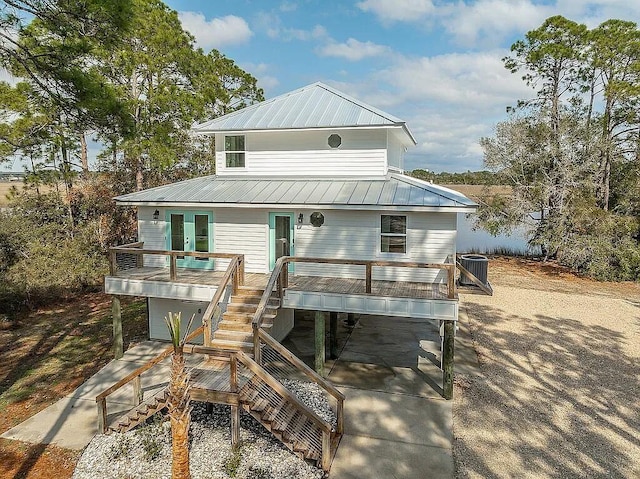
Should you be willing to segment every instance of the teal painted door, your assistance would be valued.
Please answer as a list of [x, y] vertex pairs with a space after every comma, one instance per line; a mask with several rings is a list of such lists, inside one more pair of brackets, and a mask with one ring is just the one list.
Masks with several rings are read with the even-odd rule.
[[[211, 212], [191, 211], [167, 211], [166, 215], [167, 233], [167, 249], [174, 251], [203, 252], [213, 252], [213, 216]], [[178, 256], [178, 267], [202, 269], [214, 269], [214, 262], [213, 258], [190, 256]]]
[[[270, 257], [269, 268], [273, 270], [276, 260], [282, 256], [294, 256], [294, 229], [294, 213], [275, 213], [273, 212], [269, 214], [269, 233]], [[294, 268], [294, 264], [289, 262], [289, 272], [293, 272]]]

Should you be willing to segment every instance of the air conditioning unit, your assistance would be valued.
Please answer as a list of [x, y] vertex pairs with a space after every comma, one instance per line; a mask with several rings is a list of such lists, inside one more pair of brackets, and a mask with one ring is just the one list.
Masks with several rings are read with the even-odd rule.
[[[486, 285], [488, 281], [488, 260], [486, 256], [475, 254], [460, 255], [460, 264], [477, 278], [484, 284]], [[461, 272], [459, 283], [462, 285], [476, 285], [465, 273]]]

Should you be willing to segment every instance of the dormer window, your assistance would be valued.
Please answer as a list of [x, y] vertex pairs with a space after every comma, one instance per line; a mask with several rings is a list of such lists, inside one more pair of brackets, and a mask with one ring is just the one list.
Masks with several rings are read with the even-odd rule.
[[245, 139], [244, 135], [231, 135], [229, 136], [225, 136], [224, 146], [226, 162], [226, 167], [231, 168], [245, 168]]

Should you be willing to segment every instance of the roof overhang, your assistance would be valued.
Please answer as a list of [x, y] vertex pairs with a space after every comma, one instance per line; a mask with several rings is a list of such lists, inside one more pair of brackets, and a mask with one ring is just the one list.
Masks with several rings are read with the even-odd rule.
[[319, 204], [315, 205], [305, 204], [249, 203], [213, 203], [191, 202], [149, 202], [121, 201], [116, 198], [116, 203], [120, 206], [155, 207], [178, 208], [217, 208], [262, 209], [302, 210], [315, 209], [333, 210], [382, 211], [415, 212], [441, 212], [472, 213], [476, 211], [478, 205], [470, 206], [444, 207], [426, 206], [404, 206], [382, 205], [349, 205]]

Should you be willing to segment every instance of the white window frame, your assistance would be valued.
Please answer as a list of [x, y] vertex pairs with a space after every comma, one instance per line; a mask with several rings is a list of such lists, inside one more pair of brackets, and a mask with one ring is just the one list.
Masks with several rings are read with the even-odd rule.
[[[407, 256], [409, 251], [408, 236], [408, 215], [404, 214], [399, 214], [388, 213], [380, 215], [379, 226], [379, 230], [378, 241], [379, 243], [378, 252], [379, 256], [396, 258], [403, 256]], [[382, 231], [382, 222], [384, 216], [400, 216], [405, 218], [405, 233], [386, 233]], [[382, 237], [400, 237], [404, 238], [404, 252], [388, 252], [382, 251], [383, 243]]]
[[[246, 169], [246, 136], [241, 134], [235, 134], [233, 135], [223, 135], [224, 158], [224, 162], [225, 168], [234, 169]], [[244, 150], [227, 150], [226, 148], [227, 144], [226, 139], [230, 137], [242, 137], [244, 145]], [[230, 153], [233, 154], [242, 154], [243, 162], [243, 166], [230, 166], [227, 155]]]

